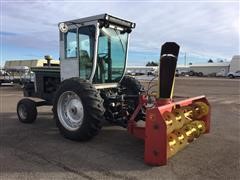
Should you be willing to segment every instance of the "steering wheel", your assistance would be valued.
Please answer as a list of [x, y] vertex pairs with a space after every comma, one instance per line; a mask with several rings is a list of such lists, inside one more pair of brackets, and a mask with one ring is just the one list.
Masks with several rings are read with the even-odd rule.
[[108, 53], [98, 53], [98, 55], [99, 57], [104, 59], [104, 60], [108, 59], [109, 55]]
[[99, 53], [98, 56], [100, 58], [103, 60], [104, 60], [105, 63], [108, 63], [109, 59], [109, 54], [107, 53]]

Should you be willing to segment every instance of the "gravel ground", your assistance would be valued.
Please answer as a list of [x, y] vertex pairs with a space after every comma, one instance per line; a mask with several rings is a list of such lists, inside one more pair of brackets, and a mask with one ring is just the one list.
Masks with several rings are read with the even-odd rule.
[[51, 107], [40, 107], [37, 121], [32, 124], [22, 124], [17, 120], [16, 111], [16, 104], [22, 97], [21, 88], [4, 86], [0, 87], [0, 179], [90, 179], [183, 179], [240, 179], [240, 164], [240, 80], [206, 78], [180, 78], [176, 78], [175, 92], [175, 96], [190, 97], [205, 94], [208, 98], [212, 106], [211, 134], [203, 135], [169, 160], [167, 166], [153, 167], [144, 164], [143, 157], [144, 146], [143, 142], [127, 134], [126, 130], [120, 127], [107, 125], [96, 138], [88, 142], [73, 142], [62, 137], [59, 133], [52, 116]]

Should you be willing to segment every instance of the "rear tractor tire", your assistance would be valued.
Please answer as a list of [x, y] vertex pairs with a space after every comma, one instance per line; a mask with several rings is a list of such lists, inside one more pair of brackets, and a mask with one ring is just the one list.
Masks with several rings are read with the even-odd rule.
[[[136, 79], [130, 76], [124, 76], [120, 84], [123, 92], [123, 94], [130, 95], [139, 95], [144, 89], [140, 82]], [[139, 101], [139, 97], [135, 97], [137, 98], [134, 98], [127, 100], [127, 103], [129, 107], [130, 113], [133, 113], [136, 108], [138, 105]]]
[[25, 98], [23, 99], [22, 99], [18, 102], [17, 107], [17, 113], [19, 121], [21, 121], [23, 123], [33, 123], [36, 119], [37, 115], [37, 111], [36, 104], [33, 100]]
[[56, 121], [57, 126], [61, 134], [65, 137], [72, 140], [83, 141], [89, 140], [98, 134], [101, 128], [105, 110], [103, 106], [103, 100], [100, 95], [98, 91], [94, 88], [92, 84], [87, 81], [76, 78], [71, 78], [62, 82], [56, 93], [53, 107], [54, 117]]

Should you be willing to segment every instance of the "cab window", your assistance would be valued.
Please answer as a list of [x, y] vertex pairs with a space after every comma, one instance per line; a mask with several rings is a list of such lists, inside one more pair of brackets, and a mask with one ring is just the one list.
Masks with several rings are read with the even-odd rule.
[[66, 58], [76, 58], [77, 56], [77, 30], [75, 29], [71, 29], [66, 33], [65, 38], [66, 38], [65, 41], [66, 42], [65, 47], [65, 54]]
[[103, 27], [100, 31], [98, 46], [97, 59], [97, 65], [95, 74], [94, 79], [93, 78], [94, 83], [111, 83], [118, 82], [122, 77], [124, 73], [126, 61], [127, 46], [128, 34], [127, 32], [120, 32], [119, 30], [115, 29], [107, 28]]
[[80, 75], [79, 73], [80, 78], [85, 79], [89, 79], [91, 75], [93, 67], [94, 50], [95, 38], [95, 33], [96, 29], [95, 26], [91, 25], [90, 26], [86, 26], [80, 27], [78, 31], [79, 41], [79, 67], [80, 67], [79, 71]]

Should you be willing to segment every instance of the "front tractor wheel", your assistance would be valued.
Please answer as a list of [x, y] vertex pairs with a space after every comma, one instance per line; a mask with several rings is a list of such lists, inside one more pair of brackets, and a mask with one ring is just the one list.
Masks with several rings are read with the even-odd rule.
[[25, 98], [23, 99], [22, 99], [18, 102], [17, 107], [17, 113], [19, 121], [21, 121], [23, 123], [33, 123], [36, 119], [37, 115], [37, 111], [36, 104], [33, 100]]
[[99, 92], [93, 87], [91, 83], [82, 80], [78, 78], [72, 78], [64, 81], [61, 85], [56, 93], [53, 109], [55, 120], [56, 118], [56, 123], [59, 129], [61, 134], [65, 137], [73, 140], [84, 141], [88, 140], [97, 135], [101, 128], [102, 120], [103, 122], [104, 115], [103, 115], [105, 111], [103, 105], [103, 101], [99, 94]]

